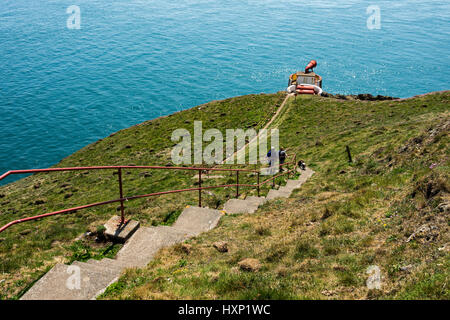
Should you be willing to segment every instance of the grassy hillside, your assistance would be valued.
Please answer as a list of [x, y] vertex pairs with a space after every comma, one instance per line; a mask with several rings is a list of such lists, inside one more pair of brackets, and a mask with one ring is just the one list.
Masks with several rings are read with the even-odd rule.
[[[178, 245], [161, 251], [157, 258], [145, 268], [127, 271], [118, 282], [109, 287], [102, 297], [106, 299], [274, 299], [377, 299], [449, 299], [449, 190], [449, 131], [450, 127], [449, 92], [407, 100], [373, 102], [312, 97], [303, 97], [291, 102], [278, 124], [281, 134], [282, 144], [292, 148], [290, 152], [297, 152], [317, 173], [287, 201], [276, 200], [267, 204], [254, 215], [236, 215], [223, 217], [219, 227], [190, 241], [190, 250]], [[366, 288], [367, 270], [370, 266], [379, 266], [383, 284], [380, 290]], [[261, 264], [261, 269], [255, 273], [241, 271], [237, 264], [242, 258], [257, 258]], [[229, 252], [220, 254], [212, 245], [218, 240], [228, 242]], [[346, 145], [350, 146], [354, 161], [349, 165], [345, 149]]]
[[[171, 163], [170, 151], [175, 144], [170, 140], [173, 129], [184, 128], [193, 133], [193, 120], [202, 120], [204, 129], [217, 128], [223, 131], [227, 128], [262, 128], [272, 116], [285, 98], [284, 93], [243, 96], [209, 103], [165, 117], [146, 122], [116, 133], [84, 148], [60, 162], [56, 167], [104, 165], [167, 165]], [[18, 298], [35, 281], [58, 262], [65, 262], [113, 256], [121, 246], [108, 243], [97, 243], [93, 241], [74, 241], [76, 237], [89, 230], [95, 232], [97, 228], [117, 212], [118, 203], [74, 213], [16, 225], [0, 234], [0, 298]], [[0, 224], [3, 225], [13, 220], [85, 204], [119, 198], [117, 176], [115, 171], [85, 171], [81, 172], [49, 173], [36, 174], [5, 186], [0, 187]], [[186, 205], [197, 203], [197, 193], [193, 192], [132, 201], [126, 203], [126, 215], [138, 220], [144, 225], [171, 224]], [[193, 187], [195, 173], [140, 170], [127, 170], [123, 174], [125, 196], [143, 194], [179, 188]], [[204, 206], [217, 207], [233, 193], [228, 190], [214, 190], [203, 194]], [[241, 182], [249, 181], [251, 177], [241, 176]], [[225, 176], [222, 182], [226, 182], [231, 177]], [[205, 180], [204, 185], [216, 182]]]
[[[281, 144], [304, 159], [317, 173], [287, 201], [274, 200], [252, 215], [225, 216], [218, 228], [189, 241], [190, 253], [178, 246], [162, 250], [155, 261], [143, 269], [127, 271], [120, 280], [106, 291], [102, 298], [377, 298], [431, 298], [448, 299], [449, 256], [448, 252], [449, 202], [448, 132], [450, 124], [449, 92], [401, 101], [375, 101], [345, 100], [328, 97], [299, 97], [288, 102], [285, 110], [274, 124], [280, 129]], [[165, 165], [170, 163], [171, 133], [176, 128], [192, 129], [194, 120], [203, 120], [203, 128], [262, 128], [284, 99], [284, 93], [270, 95], [253, 95], [213, 102], [121, 131], [83, 149], [62, 161], [58, 166], [109, 165]], [[117, 211], [117, 204], [15, 226], [0, 235], [0, 292], [2, 298], [16, 298], [55, 263], [113, 256], [121, 246], [74, 239], [88, 229], [93, 231]], [[74, 206], [118, 197], [117, 176], [109, 172], [37, 174], [0, 188], [0, 221], [2, 225], [14, 219]], [[144, 225], [171, 224], [186, 205], [197, 203], [196, 192], [135, 201], [126, 203], [127, 213]], [[131, 170], [124, 173], [125, 195], [139, 194], [193, 186], [193, 174], [157, 171]], [[366, 271], [371, 264], [380, 267], [383, 277], [381, 290], [370, 291], [365, 287]], [[234, 193], [233, 189], [205, 192], [205, 205], [218, 209]], [[237, 264], [243, 258], [255, 258], [261, 261], [262, 269], [255, 273], [239, 271]], [[219, 253], [211, 245], [217, 240], [228, 241], [229, 253]], [[355, 162], [348, 164], [345, 145], [349, 145]], [[225, 176], [219, 182], [234, 182], [233, 177]], [[242, 177], [240, 182], [251, 181], [252, 177]]]

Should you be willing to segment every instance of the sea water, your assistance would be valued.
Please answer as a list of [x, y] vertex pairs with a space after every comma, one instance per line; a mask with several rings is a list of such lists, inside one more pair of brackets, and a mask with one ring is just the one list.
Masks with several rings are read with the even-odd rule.
[[286, 89], [289, 74], [303, 69], [312, 58], [318, 61], [316, 72], [323, 77], [323, 88], [326, 92], [348, 94], [366, 93], [405, 97], [448, 88], [450, 77], [450, 2], [422, 0], [373, 1], [269, 0], [173, 0], [51, 0], [1, 0], [0, 9], [0, 173], [13, 169], [42, 168], [50, 166], [86, 145], [119, 130], [144, 121], [213, 100], [260, 92], [270, 93]]

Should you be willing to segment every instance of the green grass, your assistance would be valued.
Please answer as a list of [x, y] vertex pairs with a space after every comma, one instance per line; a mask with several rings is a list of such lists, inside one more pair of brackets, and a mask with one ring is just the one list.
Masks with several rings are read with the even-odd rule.
[[441, 258], [438, 262], [426, 267], [422, 270], [413, 275], [406, 285], [399, 290], [392, 298], [405, 300], [426, 299], [431, 299], [435, 300], [439, 299], [446, 300], [450, 300], [450, 291], [448, 287], [450, 274], [449, 273], [450, 261], [448, 255], [445, 259]]
[[[449, 202], [449, 92], [400, 101], [366, 101], [304, 96], [289, 100], [282, 115], [274, 124], [280, 131], [280, 144], [288, 148], [288, 154], [295, 153], [316, 171], [315, 175], [288, 199], [272, 201], [263, 205], [254, 215], [229, 215], [223, 217], [218, 227], [189, 241], [193, 248], [189, 254], [175, 246], [162, 250], [146, 268], [129, 270], [102, 295], [103, 299], [424, 299], [448, 299], [448, 252], [444, 246], [449, 240], [449, 217], [443, 206]], [[170, 133], [179, 126], [192, 130], [193, 120], [204, 119], [204, 127], [231, 128], [263, 127], [285, 96], [278, 94], [240, 97], [212, 103], [126, 129], [83, 149], [61, 162], [59, 166], [106, 164], [166, 164], [170, 162]], [[43, 271], [62, 257], [68, 262], [75, 253], [84, 254], [83, 249], [70, 250], [75, 237], [90, 227], [95, 227], [116, 212], [116, 205], [66, 216], [16, 226], [0, 236], [5, 238], [0, 243], [0, 267], [7, 280], [2, 285], [3, 298], [12, 298], [36, 278], [35, 270]], [[84, 174], [35, 175], [1, 188], [1, 222], [59, 208], [117, 197], [116, 177], [111, 172]], [[127, 213], [144, 225], [171, 224], [186, 205], [196, 205], [197, 193], [174, 196], [170, 195], [127, 203]], [[141, 172], [124, 173], [126, 194], [145, 193], [192, 186], [192, 174]], [[219, 207], [236, 192], [230, 189], [204, 194], [204, 206]], [[382, 288], [378, 292], [366, 288], [367, 267], [377, 265], [382, 271]], [[241, 272], [236, 263], [245, 258], [257, 258], [261, 263], [261, 270], [256, 273]], [[228, 241], [229, 253], [219, 253], [213, 246], [214, 241]], [[408, 242], [408, 238], [423, 225], [434, 227]], [[347, 160], [346, 146], [350, 147], [353, 159], [352, 164]], [[253, 181], [255, 177], [242, 177], [243, 181]], [[223, 183], [233, 178], [225, 175]], [[248, 194], [255, 194], [248, 190], [241, 190]], [[218, 182], [205, 180], [205, 184]], [[42, 204], [34, 204], [38, 198]]]
[[309, 241], [300, 239], [297, 243], [295, 250], [294, 257], [294, 259], [298, 262], [300, 262], [307, 258], [317, 258], [319, 255], [319, 250], [308, 242]]
[[120, 244], [110, 244], [105, 247], [107, 248], [93, 248], [88, 244], [82, 241], [75, 241], [66, 248], [73, 253], [69, 258], [69, 264], [75, 261], [80, 261], [85, 262], [91, 259], [100, 260], [104, 258], [114, 258], [118, 251], [121, 249], [122, 245]]
[[[146, 122], [115, 133], [84, 148], [61, 161], [56, 167], [104, 165], [166, 165], [172, 162], [170, 152], [175, 143], [171, 141], [172, 131], [182, 127], [193, 133], [194, 120], [203, 121], [203, 129], [218, 128], [224, 132], [228, 128], [249, 128], [260, 129], [267, 123], [284, 99], [284, 93], [243, 96], [209, 103], [165, 117]], [[36, 271], [39, 275], [57, 262], [71, 262], [73, 252], [67, 244], [71, 244], [76, 237], [88, 230], [95, 231], [97, 226], [105, 222], [113, 215], [118, 213], [118, 203], [77, 212], [69, 215], [53, 217], [14, 226], [0, 235], [0, 280], [4, 280], [0, 285], [4, 297], [13, 297], [36, 278]], [[0, 188], [0, 225], [17, 219], [85, 204], [119, 198], [117, 178], [114, 171], [86, 171], [43, 174], [35, 174]], [[127, 217], [139, 220], [143, 226], [172, 224], [185, 206], [197, 204], [197, 192], [193, 192], [131, 201], [125, 204]], [[129, 196], [194, 186], [193, 172], [142, 170], [123, 170], [124, 195]], [[205, 192], [203, 196], [203, 204], [212, 207], [217, 207], [226, 201], [233, 191], [214, 189], [210, 194]], [[240, 176], [241, 183], [253, 182], [254, 177]], [[203, 186], [217, 184], [215, 179], [204, 179]], [[225, 183], [226, 176], [220, 183]]]
[[[448, 212], [442, 212], [439, 206], [449, 201], [449, 111], [449, 94], [445, 93], [401, 101], [380, 101], [374, 102], [307, 97], [290, 100], [281, 120], [276, 122], [281, 134], [281, 144], [290, 148], [289, 153], [295, 153], [317, 172], [302, 188], [285, 201], [276, 200], [263, 205], [256, 214], [225, 216], [218, 228], [189, 241], [192, 246], [191, 254], [180, 253], [175, 247], [162, 250], [153, 262], [146, 268], [128, 271], [120, 280], [120, 288], [115, 286], [106, 291], [101, 299], [238, 299], [242, 298], [325, 299], [448, 299], [449, 274], [448, 251], [442, 249], [449, 239], [448, 229], [449, 221]], [[374, 264], [381, 269], [382, 283], [381, 290], [370, 290], [366, 287], [367, 269]], [[239, 270], [237, 264], [242, 258], [257, 258], [263, 266], [259, 272], [250, 274]], [[406, 242], [409, 236], [424, 223], [438, 228], [435, 237], [429, 235]], [[229, 252], [222, 254], [213, 249], [212, 243], [219, 240], [228, 242]], [[349, 164], [345, 149], [348, 144], [354, 161]], [[183, 268], [177, 267], [180, 258], [187, 262]], [[136, 279], [140, 279], [144, 283], [135, 284]], [[412, 269], [403, 269], [412, 264]], [[430, 169], [432, 163], [439, 164]]]

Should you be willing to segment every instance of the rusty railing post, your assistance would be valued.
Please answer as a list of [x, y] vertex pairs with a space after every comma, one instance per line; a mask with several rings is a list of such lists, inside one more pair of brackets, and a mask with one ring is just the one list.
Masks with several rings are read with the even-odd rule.
[[259, 198], [260, 195], [260, 173], [258, 170], [257, 177], [257, 194]]
[[236, 174], [236, 198], [240, 197], [239, 196], [239, 172], [237, 169]]
[[287, 176], [288, 180], [290, 176], [290, 169], [291, 171], [290, 166], [292, 163], [288, 163], [286, 170], [287, 170]]
[[199, 170], [199, 207], [202, 207], [202, 203], [201, 192], [202, 191], [201, 188], [202, 182], [201, 178], [202, 174], [201, 171], [203, 170]]
[[125, 222], [124, 213], [124, 207], [123, 194], [122, 175], [122, 168], [118, 168], [118, 176], [119, 186], [120, 199], [120, 204], [121, 216], [120, 223], [122, 226]]
[[297, 160], [297, 156], [295, 153], [294, 160], [294, 176], [295, 174], [296, 173], [298, 164], [296, 158]]

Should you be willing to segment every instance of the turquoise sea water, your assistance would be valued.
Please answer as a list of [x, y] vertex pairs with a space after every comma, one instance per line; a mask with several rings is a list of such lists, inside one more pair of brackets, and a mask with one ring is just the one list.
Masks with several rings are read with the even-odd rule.
[[[353, 1], [229, 0], [225, 1], [101, 0], [38, 1], [20, 0], [2, 0], [0, 6], [0, 173], [12, 169], [39, 168], [50, 166], [84, 146], [119, 130], [140, 122], [213, 100], [245, 94], [285, 90], [289, 74], [301, 69], [313, 58], [319, 62], [316, 72], [322, 75], [324, 90], [333, 93], [367, 93], [406, 97], [431, 91], [449, 89], [450, 73], [450, 1]], [[71, 5], [79, 6], [81, 13], [81, 30], [68, 29], [66, 9]], [[366, 11], [369, 5], [379, 5], [381, 16], [381, 28], [369, 30], [366, 22], [369, 16]]]

